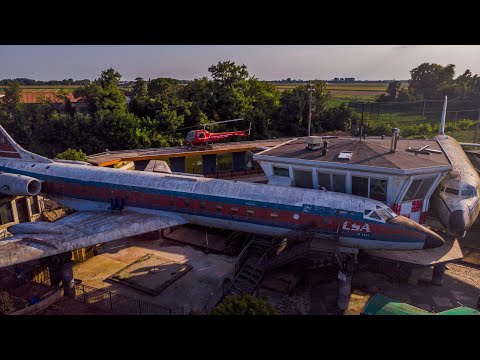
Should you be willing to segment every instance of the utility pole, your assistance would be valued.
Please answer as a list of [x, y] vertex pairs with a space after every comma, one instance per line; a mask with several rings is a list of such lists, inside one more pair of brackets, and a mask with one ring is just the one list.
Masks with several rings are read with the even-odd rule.
[[311, 124], [312, 106], [312, 93], [313, 87], [311, 83], [309, 83], [309, 89], [308, 87], [309, 93], [309, 105], [308, 122], [308, 136], [312, 135], [311, 134]]
[[477, 143], [478, 137], [478, 131], [480, 123], [480, 110], [478, 110], [478, 118], [476, 126], [475, 133], [474, 143]]

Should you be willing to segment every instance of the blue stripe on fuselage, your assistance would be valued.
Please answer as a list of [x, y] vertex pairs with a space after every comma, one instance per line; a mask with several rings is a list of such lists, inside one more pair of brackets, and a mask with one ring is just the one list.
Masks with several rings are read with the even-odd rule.
[[[215, 195], [198, 194], [187, 192], [158, 189], [133, 185], [115, 184], [62, 177], [62, 176], [49, 175], [0, 166], [0, 171], [3, 171], [28, 176], [34, 177], [40, 180], [48, 181], [69, 183], [86, 186], [101, 187], [116, 190], [135, 191], [141, 193], [153, 194], [183, 198], [188, 198], [200, 200], [206, 200], [228, 204], [232, 204], [248, 206], [248, 205], [260, 208], [277, 209], [316, 215], [324, 217], [349, 218], [348, 220], [354, 219], [367, 223], [379, 225], [387, 225], [363, 218], [363, 213], [325, 207], [309, 205], [298, 206], [241, 199], [232, 198]], [[274, 221], [267, 221], [260, 219], [251, 219], [245, 220], [233, 218], [229, 215], [213, 214], [205, 211], [200, 213], [197, 211], [175, 207], [172, 209], [160, 208], [144, 203], [132, 205], [132, 206], [167, 211], [174, 213], [181, 213], [195, 216], [204, 216], [226, 220], [256, 223], [262, 225], [294, 229], [297, 227], [294, 223], [282, 222], [278, 222], [276, 226]], [[413, 239], [401, 238], [402, 235], [382, 234], [372, 234], [371, 240], [401, 241], [408, 242], [417, 240]], [[107, 204], [109, 201], [103, 201], [91, 196], [84, 196], [77, 194], [64, 194], [58, 193], [58, 197], [64, 197], [94, 201]], [[361, 237], [352, 232], [347, 236], [356, 237]], [[388, 239], [375, 238], [378, 236], [388, 236]], [[394, 224], [388, 224], [394, 228], [398, 226]], [[55, 197], [55, 192], [51, 194]]]

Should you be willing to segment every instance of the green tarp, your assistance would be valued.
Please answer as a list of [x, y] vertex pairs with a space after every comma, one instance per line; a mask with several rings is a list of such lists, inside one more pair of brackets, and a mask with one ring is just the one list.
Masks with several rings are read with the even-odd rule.
[[381, 294], [377, 293], [368, 302], [361, 314], [364, 315], [480, 315], [479, 311], [466, 307], [459, 307], [441, 312], [437, 313], [432, 313], [408, 304], [397, 301]]

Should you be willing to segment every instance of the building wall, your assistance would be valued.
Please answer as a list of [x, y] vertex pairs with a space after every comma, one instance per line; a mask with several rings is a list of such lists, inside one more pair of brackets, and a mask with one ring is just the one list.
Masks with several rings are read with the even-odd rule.
[[[306, 187], [305, 184], [311, 184], [314, 189], [322, 190], [322, 178], [326, 179], [323, 174], [330, 174], [330, 187], [326, 191], [336, 191], [373, 198], [375, 198], [374, 191], [379, 189], [378, 184], [383, 185], [382, 180], [387, 181], [386, 197], [378, 200], [383, 202], [397, 213], [410, 218], [420, 223], [424, 223], [429, 204], [430, 197], [447, 171], [434, 172], [430, 169], [426, 169], [425, 173], [419, 173], [408, 175], [394, 175], [383, 172], [381, 168], [372, 168], [367, 172], [354, 169], [350, 170], [331, 168], [325, 165], [314, 167], [304, 165], [259, 161], [271, 184], [290, 186]], [[367, 194], [354, 193], [353, 189], [359, 189], [358, 183], [368, 177], [366, 188]], [[340, 183], [335, 180], [340, 178], [345, 176], [345, 181], [340, 184], [340, 190], [332, 188]], [[305, 181], [304, 174], [299, 171], [311, 173], [311, 180]], [[424, 182], [430, 186], [419, 191], [424, 179], [432, 179]], [[411, 193], [420, 195], [413, 198], [406, 199]], [[280, 181], [288, 176], [291, 181]], [[296, 176], [302, 177], [301, 181], [297, 181]]]
[[[23, 196], [15, 197], [6, 196], [0, 199], [0, 239], [10, 235], [6, 229], [10, 226], [20, 222], [29, 222], [38, 220], [41, 216], [41, 214], [44, 210], [43, 198], [39, 196], [31, 196], [25, 197]], [[8, 221], [9, 216], [14, 221]]]

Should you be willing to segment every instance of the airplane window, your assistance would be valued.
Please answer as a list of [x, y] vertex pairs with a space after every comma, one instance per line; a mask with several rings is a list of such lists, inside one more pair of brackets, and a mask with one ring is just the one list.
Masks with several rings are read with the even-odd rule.
[[203, 133], [199, 133], [198, 136], [198, 138], [204, 138], [205, 134]]
[[370, 219], [379, 221], [383, 221], [387, 218], [382, 218], [379, 214], [383, 210], [378, 210], [378, 213], [374, 210], [365, 209], [364, 212], [364, 217]]
[[393, 211], [388, 208], [384, 208], [376, 211], [376, 212], [382, 219], [386, 221], [387, 220], [393, 218], [397, 216]]
[[467, 187], [461, 191], [461, 196], [469, 198], [474, 197], [477, 195], [477, 191], [476, 190], [473, 186], [467, 185]]
[[194, 139], [194, 131], [191, 131], [187, 134], [186, 139], [188, 141], [193, 141]]
[[373, 211], [369, 216], [370, 218], [378, 220], [382, 220], [380, 216], [378, 215], [376, 211]]
[[459, 195], [459, 191], [455, 189], [451, 188], [447, 188], [449, 187], [445, 188], [445, 193], [451, 194], [454, 195]]

